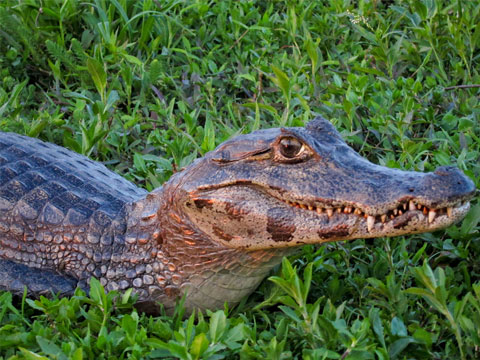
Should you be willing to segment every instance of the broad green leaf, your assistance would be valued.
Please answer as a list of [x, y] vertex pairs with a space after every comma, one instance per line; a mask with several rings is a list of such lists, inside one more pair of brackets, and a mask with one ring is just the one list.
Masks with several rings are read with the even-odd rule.
[[26, 360], [50, 360], [48, 357], [42, 356], [36, 353], [22, 347], [19, 348]]
[[143, 64], [141, 60], [140, 61], [137, 57], [127, 54], [122, 54], [122, 58], [123, 57], [129, 62], [133, 64], [137, 65], [141, 67], [143, 67]]
[[0, 118], [4, 114], [7, 109], [7, 105], [8, 106], [15, 102], [23, 89], [28, 82], [28, 80], [26, 80], [16, 85], [15, 86], [11, 92], [11, 94], [7, 101], [0, 107]]
[[292, 308], [285, 306], [279, 306], [280, 309], [289, 317], [293, 320], [298, 323], [301, 323], [301, 319], [300, 318]]
[[120, 97], [117, 91], [113, 90], [111, 91], [110, 91], [107, 97], [105, 105], [103, 111], [105, 113], [118, 101], [120, 100]]
[[133, 160], [135, 168], [143, 173], [147, 173], [147, 167], [142, 155], [143, 154], [135, 153], [134, 156]]
[[101, 306], [104, 312], [108, 312], [108, 304], [107, 299], [104, 288], [96, 278], [92, 277], [89, 284], [90, 286], [90, 297], [94, 300], [97, 305]]
[[396, 358], [410, 343], [414, 343], [415, 341], [416, 340], [410, 337], [405, 337], [407, 338], [401, 338], [392, 343], [389, 347], [389, 354], [392, 359]]
[[[122, 328], [125, 332], [129, 338], [133, 339], [137, 330], [137, 321], [129, 314], [127, 314], [123, 316], [121, 324], [122, 324]], [[132, 313], [135, 314], [137, 313]], [[138, 314], [137, 317], [138, 319]]]
[[34, 121], [28, 132], [28, 136], [33, 137], [37, 137], [45, 128], [48, 125], [49, 121], [50, 120], [44, 117], [41, 117]]
[[414, 295], [421, 296], [431, 305], [438, 311], [445, 313], [447, 310], [444, 304], [437, 299], [435, 297], [430, 291], [420, 288], [419, 288], [412, 287], [405, 290], [405, 293]]
[[209, 343], [209, 342], [205, 334], [206, 333], [201, 333], [197, 335], [196, 335], [194, 339], [190, 348], [190, 352], [194, 357], [194, 359], [200, 359], [203, 353], [208, 349]]
[[149, 73], [150, 75], [150, 80], [153, 85], [157, 80], [158, 80], [161, 75], [163, 71], [163, 67], [161, 63], [156, 59], [154, 59], [150, 65]]
[[377, 336], [377, 337], [384, 348], [386, 347], [384, 334], [384, 330], [381, 319], [380, 318], [380, 310], [376, 308], [372, 308], [369, 313], [370, 322], [372, 323], [374, 332]]
[[477, 227], [480, 221], [480, 204], [475, 204], [477, 205], [472, 206], [469, 212], [463, 221], [461, 227], [461, 233], [465, 235], [471, 233], [475, 227]]
[[50, 340], [40, 336], [36, 336], [36, 340], [43, 352], [53, 358], [60, 360], [66, 360], [68, 359], [66, 355], [62, 352], [61, 348], [57, 346], [57, 345]]
[[99, 94], [100, 94], [103, 99], [107, 83], [107, 75], [104, 68], [104, 65], [97, 60], [93, 58], [89, 58], [87, 61], [87, 68]]
[[257, 102], [253, 103], [245, 103], [241, 105], [243, 106], [252, 109], [260, 109], [265, 110], [272, 114], [272, 115], [277, 116], [278, 114], [277, 110], [273, 107], [269, 105]]
[[287, 75], [281, 70], [272, 64], [271, 67], [276, 77], [272, 77], [272, 81], [281, 89], [283, 93], [286, 98], [289, 98], [290, 86], [290, 82]]
[[213, 150], [215, 147], [215, 131], [214, 126], [212, 120], [208, 118], [205, 123], [204, 132], [204, 136], [203, 141], [201, 146], [203, 151], [206, 152]]
[[397, 317], [395, 317], [392, 319], [391, 326], [391, 332], [392, 334], [400, 337], [404, 337], [408, 335], [406, 327], [401, 319]]
[[211, 315], [210, 324], [210, 338], [212, 342], [216, 342], [219, 341], [225, 330], [227, 325], [227, 322], [225, 314], [222, 310], [218, 310]]
[[305, 42], [305, 46], [312, 65], [312, 74], [314, 75], [317, 68], [318, 60], [318, 45], [313, 42], [311, 38], [308, 38]]

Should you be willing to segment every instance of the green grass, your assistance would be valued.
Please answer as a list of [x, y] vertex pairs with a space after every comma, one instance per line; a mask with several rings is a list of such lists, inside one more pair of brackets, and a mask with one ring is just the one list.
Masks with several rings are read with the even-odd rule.
[[[171, 174], [233, 135], [271, 126], [300, 126], [319, 113], [330, 119], [354, 148], [372, 161], [390, 167], [427, 171], [446, 164], [458, 166], [479, 185], [480, 169], [480, 88], [462, 88], [458, 85], [480, 85], [480, 2], [459, 0], [383, 1], [304, 0], [290, 1], [133, 1], [129, 0], [65, 1], [4, 0], [0, 4], [0, 129], [25, 134], [64, 146], [103, 163], [148, 190], [161, 185]], [[0, 293], [0, 359], [162, 358], [201, 359], [241, 358], [246, 359], [472, 359], [480, 356], [480, 206], [477, 198], [463, 223], [432, 234], [303, 247], [302, 252], [283, 263], [279, 272], [236, 308], [194, 315], [185, 320], [180, 306], [174, 316], [153, 317], [137, 313], [130, 294], [105, 293], [95, 280], [89, 297], [80, 291], [73, 298], [12, 301], [11, 293]]]

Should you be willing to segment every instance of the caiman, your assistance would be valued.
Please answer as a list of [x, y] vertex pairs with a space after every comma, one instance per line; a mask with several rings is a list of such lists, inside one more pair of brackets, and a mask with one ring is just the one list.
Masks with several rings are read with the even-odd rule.
[[303, 127], [271, 128], [236, 137], [225, 142], [172, 177], [161, 187], [149, 193], [126, 180], [99, 163], [53, 144], [11, 133], [0, 133], [0, 288], [21, 294], [26, 286], [33, 296], [52, 293], [72, 294], [77, 286], [87, 289], [90, 277], [96, 277], [109, 290], [133, 288], [141, 308], [153, 312], [161, 302], [167, 310], [173, 307], [177, 298], [186, 294], [185, 305], [188, 310], [221, 308], [226, 301], [233, 305], [253, 291], [283, 257], [304, 244], [320, 244], [325, 242], [428, 232], [446, 227], [464, 217], [470, 206], [469, 202], [475, 191], [474, 183], [457, 168], [443, 166], [430, 173], [406, 171], [379, 166], [364, 159], [345, 143], [335, 128], [325, 119], [318, 117]]

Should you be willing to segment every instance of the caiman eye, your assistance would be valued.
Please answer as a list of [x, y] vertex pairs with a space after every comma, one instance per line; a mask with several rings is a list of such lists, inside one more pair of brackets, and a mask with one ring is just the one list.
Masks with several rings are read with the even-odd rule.
[[279, 150], [282, 156], [283, 156], [288, 159], [292, 159], [296, 157], [302, 153], [304, 149], [304, 146], [302, 142], [301, 142], [297, 139], [293, 137], [284, 137], [286, 138], [282, 138], [279, 142]]

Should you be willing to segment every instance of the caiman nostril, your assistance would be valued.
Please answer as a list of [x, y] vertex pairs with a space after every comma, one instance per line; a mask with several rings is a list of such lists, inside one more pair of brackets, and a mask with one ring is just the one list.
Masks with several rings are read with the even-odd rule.
[[458, 170], [456, 167], [450, 166], [440, 166], [442, 167], [438, 167], [434, 172], [434, 174], [441, 176], [447, 176], [451, 175], [452, 172], [458, 172]]

